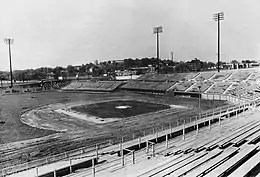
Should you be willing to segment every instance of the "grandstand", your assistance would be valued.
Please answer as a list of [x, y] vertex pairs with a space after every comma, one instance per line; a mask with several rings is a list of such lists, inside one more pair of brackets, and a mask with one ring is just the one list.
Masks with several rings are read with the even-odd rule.
[[259, 87], [256, 81], [260, 78], [260, 73], [257, 71], [245, 70], [240, 71], [223, 71], [219, 73], [212, 72], [190, 73], [180, 73], [164, 75], [152, 74], [147, 74], [140, 77], [136, 80], [132, 80], [127, 82], [126, 84], [119, 87], [124, 90], [135, 91], [144, 91], [152, 93], [161, 92], [186, 92], [197, 93], [220, 94], [224, 94], [236, 96], [251, 100], [254, 100], [260, 97], [258, 91], [260, 87]]

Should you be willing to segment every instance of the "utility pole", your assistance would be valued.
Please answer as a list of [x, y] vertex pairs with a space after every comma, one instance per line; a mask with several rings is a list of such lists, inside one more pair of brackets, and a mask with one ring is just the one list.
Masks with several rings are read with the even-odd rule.
[[158, 69], [157, 71], [159, 75], [159, 33], [162, 33], [163, 32], [162, 27], [163, 26], [158, 26], [160, 27], [154, 27], [153, 29], [153, 33], [156, 34], [157, 38], [157, 43], [156, 41], [157, 45], [157, 55]]
[[13, 78], [12, 69], [11, 54], [11, 44], [13, 43], [14, 39], [8, 38], [4, 38], [5, 43], [8, 44], [9, 48], [9, 56], [10, 68], [10, 72], [11, 86], [9, 87], [13, 88]]
[[218, 28], [217, 26], [218, 32], [218, 37], [217, 35], [218, 43], [217, 41], [218, 45], [217, 43], [218, 47], [218, 54], [217, 52], [218, 60], [217, 66], [218, 68], [218, 72], [220, 72], [220, 65], [219, 67], [220, 63], [220, 21], [223, 20], [224, 20], [224, 12], [219, 12], [221, 13], [217, 13], [213, 15], [213, 18], [216, 22], [217, 20]]

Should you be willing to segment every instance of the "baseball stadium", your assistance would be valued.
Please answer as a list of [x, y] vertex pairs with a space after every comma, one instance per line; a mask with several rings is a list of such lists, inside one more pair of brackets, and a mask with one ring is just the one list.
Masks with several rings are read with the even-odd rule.
[[1, 97], [0, 138], [0, 176], [29, 177], [53, 177], [64, 176], [68, 177], [99, 176], [253, 176], [260, 175], [260, 125], [258, 109], [260, 94], [260, 88], [258, 82], [260, 78], [260, 68], [245, 69], [213, 71], [190, 73], [162, 74], [145, 74], [135, 79], [126, 80], [96, 81], [84, 80], [41, 82], [14, 85], [13, 89], [3, 88]]

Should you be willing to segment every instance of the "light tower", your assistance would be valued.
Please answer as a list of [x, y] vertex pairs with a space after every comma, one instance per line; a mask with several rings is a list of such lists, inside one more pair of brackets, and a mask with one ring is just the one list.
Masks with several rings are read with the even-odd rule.
[[156, 34], [157, 38], [157, 43], [156, 41], [157, 45], [157, 57], [158, 67], [158, 71], [157, 71], [159, 75], [159, 33], [162, 33], [163, 32], [162, 27], [163, 26], [157, 26], [159, 27], [154, 27], [153, 29], [153, 33]]
[[224, 12], [219, 12], [221, 13], [217, 13], [213, 15], [213, 18], [216, 22], [217, 20], [218, 28], [217, 26], [218, 32], [218, 38], [217, 36], [218, 40], [218, 54], [217, 52], [218, 60], [217, 66], [218, 68], [218, 73], [220, 70], [219, 66], [220, 64], [220, 21], [223, 20], [224, 20]]
[[5, 43], [8, 44], [9, 48], [9, 56], [10, 68], [10, 72], [11, 86], [10, 86], [12, 89], [13, 85], [13, 78], [12, 69], [11, 54], [11, 45], [14, 41], [14, 39], [8, 38], [4, 38]]
[[171, 52], [171, 59], [173, 62], [174, 58], [174, 52]]

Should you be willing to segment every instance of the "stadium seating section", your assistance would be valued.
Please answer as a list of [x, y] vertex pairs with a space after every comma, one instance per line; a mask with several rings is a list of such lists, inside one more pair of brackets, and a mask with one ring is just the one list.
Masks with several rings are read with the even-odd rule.
[[224, 72], [220, 73], [215, 73], [217, 74], [213, 76], [212, 79], [213, 81], [218, 82], [225, 80], [230, 76], [231, 76], [232, 73], [230, 72]]
[[145, 81], [149, 81], [160, 82], [167, 81], [170, 76], [171, 75], [163, 74], [146, 74], [138, 78], [138, 80]]
[[224, 94], [224, 93], [232, 83], [228, 82], [217, 82], [219, 83], [215, 83], [207, 92], [207, 93], [220, 94]]
[[145, 91], [165, 91], [171, 87], [171, 86], [175, 84], [175, 82], [152, 82], [136, 81], [129, 81], [129, 82], [122, 86], [121, 89], [128, 90]]
[[256, 81], [260, 79], [260, 71], [255, 70], [246, 69], [248, 70], [229, 70], [221, 71], [220, 73], [216, 72], [185, 73], [166, 74], [162, 75], [158, 74], [146, 74], [138, 78], [138, 80], [133, 80], [129, 81], [124, 85], [120, 87], [123, 89], [129, 90], [144, 91], [149, 91], [154, 92], [158, 91], [171, 92], [187, 92], [215, 94], [224, 94], [236, 96], [247, 99], [252, 100], [256, 99], [260, 97], [260, 87]]
[[13, 88], [11, 89], [7, 87], [5, 87], [1, 88], [1, 92], [5, 94], [16, 93], [23, 93], [34, 92], [38, 92], [47, 91], [55, 89], [60, 89], [70, 84], [70, 81], [56, 81], [50, 82], [50, 81], [48, 82], [43, 82], [27, 83], [23, 83], [15, 84]]
[[168, 79], [168, 81], [176, 81], [174, 82], [180, 81], [184, 81], [189, 79], [186, 78], [190, 77], [189, 74], [190, 73], [178, 73], [171, 75]]
[[249, 71], [240, 71], [238, 72], [234, 72], [230, 78], [229, 79], [230, 81], [234, 81], [238, 82], [246, 80], [251, 74], [251, 72]]
[[260, 85], [257, 84], [260, 79], [260, 72], [256, 70], [252, 69], [248, 69], [246, 70], [227, 70], [219, 72], [210, 72], [186, 73], [164, 74], [145, 74], [141, 76], [136, 79], [132, 79], [127, 81], [94, 81], [90, 80], [70, 81], [57, 81], [53, 82], [37, 83], [31, 87], [22, 85], [17, 87], [15, 87], [11, 90], [7, 88], [2, 88], [2, 93], [36, 92], [45, 91], [53, 89], [60, 89], [66, 91], [89, 91], [106, 92], [113, 91], [117, 89], [154, 93], [178, 92], [197, 93], [201, 92], [207, 94], [223, 94], [237, 96], [250, 100], [256, 99], [260, 97]]
[[180, 82], [174, 85], [170, 90], [173, 91], [185, 91], [189, 88], [195, 83], [191, 81], [182, 81], [184, 82]]
[[44, 90], [55, 89], [60, 89], [68, 85], [69, 84], [71, 83], [68, 81], [62, 81], [60, 82], [47, 82], [43, 84], [43, 88]]
[[215, 83], [211, 82], [212, 81], [205, 81], [203, 82], [198, 82], [187, 91], [190, 92], [204, 92]]
[[65, 87], [62, 88], [62, 90], [69, 91], [103, 91], [101, 92], [113, 91], [123, 83], [120, 81], [99, 81], [95, 82], [89, 81], [75, 81]]
[[256, 80], [260, 79], [260, 73], [258, 72], [253, 72], [251, 76], [250, 76], [248, 80], [252, 81], [256, 81]]
[[197, 82], [198, 81], [202, 81], [210, 79], [215, 73], [213, 72], [206, 72], [202, 73], [199, 73], [201, 74], [197, 76], [199, 77], [196, 77]]

